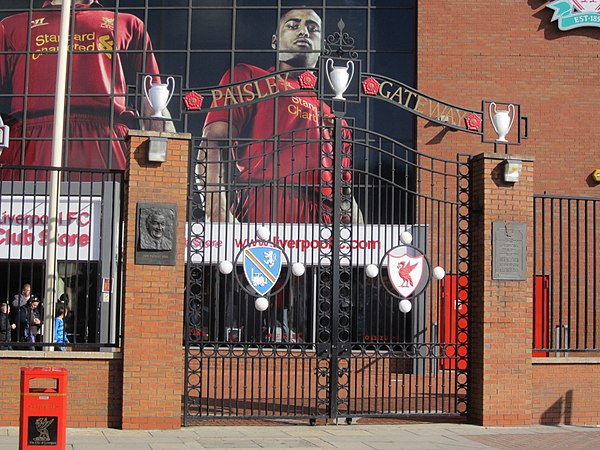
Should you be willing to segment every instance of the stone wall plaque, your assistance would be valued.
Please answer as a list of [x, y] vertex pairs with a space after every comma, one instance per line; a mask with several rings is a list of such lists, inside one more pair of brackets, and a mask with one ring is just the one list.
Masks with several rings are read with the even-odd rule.
[[136, 247], [135, 255], [136, 264], [147, 265], [163, 265], [174, 266], [176, 253], [176, 240], [177, 206], [173, 204], [137, 203]]
[[500, 280], [521, 281], [526, 279], [526, 225], [523, 223], [505, 222], [492, 222], [493, 237], [492, 248], [492, 278], [496, 280]]

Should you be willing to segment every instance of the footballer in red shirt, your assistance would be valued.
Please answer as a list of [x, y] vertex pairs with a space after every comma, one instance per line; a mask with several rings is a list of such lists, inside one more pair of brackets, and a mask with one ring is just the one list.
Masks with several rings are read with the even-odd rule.
[[[137, 127], [134, 112], [126, 110], [125, 97], [127, 84], [136, 84], [137, 72], [160, 73], [152, 51], [152, 45], [141, 20], [130, 14], [107, 11], [95, 0], [78, 0], [75, 7], [71, 38], [66, 111], [68, 115], [64, 134], [69, 138], [65, 143], [63, 166], [74, 168], [125, 169], [124, 139], [130, 126]], [[3, 114], [6, 123], [11, 126], [11, 141], [0, 157], [0, 163], [34, 166], [50, 166], [51, 159], [54, 99], [61, 7], [61, 0], [47, 0], [41, 9], [8, 16], [0, 22], [0, 52], [9, 52], [0, 55], [0, 93], [10, 95], [10, 104]]]
[[[332, 206], [330, 188], [321, 188], [321, 178], [331, 181], [333, 172], [332, 163], [333, 152], [330, 131], [326, 126], [332, 115], [330, 108], [313, 95], [305, 92], [248, 103], [262, 97], [285, 91], [300, 89], [296, 74], [271, 75], [276, 68], [266, 70], [247, 64], [239, 64], [223, 75], [219, 85], [237, 84], [237, 88], [231, 89], [224, 87], [213, 93], [213, 108], [242, 104], [227, 110], [212, 111], [207, 114], [203, 134], [207, 155], [206, 180], [207, 184], [206, 207], [208, 220], [225, 221], [300, 223], [331, 222]], [[294, 9], [284, 14], [280, 20], [277, 35], [273, 37], [272, 47], [279, 50], [278, 57], [281, 70], [316, 66], [321, 48], [321, 18], [311, 9]], [[227, 180], [219, 170], [222, 148], [231, 148], [231, 155], [236, 167], [233, 180]], [[234, 206], [228, 211], [222, 183], [232, 183], [237, 195]], [[350, 134], [348, 128], [343, 128], [343, 152], [349, 156], [343, 158], [342, 165], [347, 168], [350, 164]], [[362, 223], [362, 215], [354, 201], [352, 221]], [[243, 85], [244, 80], [257, 78], [261, 80]], [[278, 188], [270, 187], [272, 180], [278, 180]]]

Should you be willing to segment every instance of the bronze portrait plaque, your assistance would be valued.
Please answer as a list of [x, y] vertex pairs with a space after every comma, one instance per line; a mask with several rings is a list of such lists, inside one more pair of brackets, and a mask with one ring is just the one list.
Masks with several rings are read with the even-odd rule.
[[177, 210], [177, 206], [172, 204], [138, 203], [137, 208], [136, 249], [136, 264], [149, 265], [175, 265], [176, 236]]

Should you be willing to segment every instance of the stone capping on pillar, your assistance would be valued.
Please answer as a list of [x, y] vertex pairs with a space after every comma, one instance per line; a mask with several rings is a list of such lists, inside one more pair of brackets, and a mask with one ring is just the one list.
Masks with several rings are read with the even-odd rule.
[[[187, 198], [191, 134], [152, 131], [130, 130], [128, 140], [130, 149], [127, 160], [125, 201], [125, 237], [123, 257], [123, 336], [122, 343], [123, 365], [122, 429], [178, 429], [181, 425], [181, 408], [184, 371], [184, 357], [182, 348], [183, 334], [185, 269], [184, 263], [185, 241], [185, 225], [187, 213]], [[177, 221], [174, 234], [176, 241], [174, 266], [135, 264], [137, 207], [138, 203], [168, 203], [177, 207]], [[166, 162], [149, 162], [147, 158], [148, 141], [150, 137], [168, 138]]]
[[[469, 422], [487, 426], [523, 426], [532, 424], [532, 366], [531, 362], [533, 309], [532, 291], [533, 241], [533, 160], [531, 156], [490, 153], [475, 155], [471, 161], [471, 259], [469, 310], [470, 319], [469, 350], [470, 385]], [[525, 270], [525, 280], [497, 280], [492, 277], [493, 234], [492, 229], [493, 222], [510, 222], [524, 224], [526, 233]], [[509, 159], [517, 159], [523, 162], [520, 181], [515, 183], [503, 181], [503, 162]]]
[[162, 131], [144, 130], [140, 130], [130, 129], [127, 138], [138, 137], [146, 138], [153, 137], [162, 137], [170, 139], [185, 140], [189, 141], [193, 138], [191, 133], [170, 132]]

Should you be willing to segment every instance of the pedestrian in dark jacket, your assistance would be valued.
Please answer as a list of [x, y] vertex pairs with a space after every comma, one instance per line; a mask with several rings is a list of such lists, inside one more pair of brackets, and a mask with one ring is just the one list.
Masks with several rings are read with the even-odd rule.
[[11, 350], [12, 348], [9, 344], [11, 341], [11, 334], [12, 330], [16, 328], [16, 325], [10, 321], [9, 314], [9, 308], [7, 302], [0, 302], [0, 350]]
[[33, 296], [31, 293], [31, 285], [25, 282], [21, 293], [14, 296], [11, 303], [10, 315], [12, 322], [17, 325], [12, 337], [13, 342], [22, 342], [27, 340], [30, 333], [28, 321], [28, 304]]

